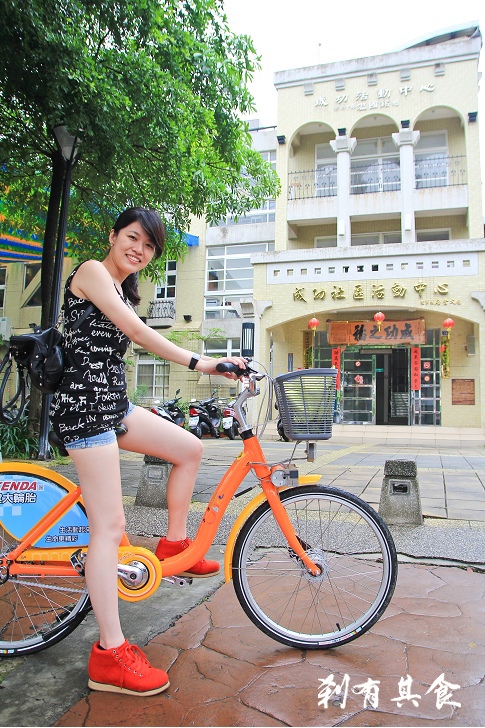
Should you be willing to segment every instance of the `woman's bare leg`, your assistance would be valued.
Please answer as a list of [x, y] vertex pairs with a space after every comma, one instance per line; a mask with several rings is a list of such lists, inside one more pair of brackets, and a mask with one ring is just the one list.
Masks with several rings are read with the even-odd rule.
[[78, 450], [70, 450], [70, 454], [77, 471], [89, 523], [90, 537], [85, 571], [87, 585], [91, 602], [99, 627], [101, 646], [108, 649], [121, 645], [124, 641], [120, 623], [118, 607], [118, 586], [117, 581], [118, 549], [125, 527], [125, 520], [122, 497], [118, 446], [116, 442], [111, 444]]
[[168, 519], [167, 539], [174, 542], [186, 538], [186, 522], [196, 478], [203, 452], [203, 446], [200, 440], [189, 432], [139, 407], [135, 407], [134, 411], [123, 421], [129, 430], [119, 438], [118, 444], [120, 448], [164, 459], [173, 464], [169, 477], [167, 487]]

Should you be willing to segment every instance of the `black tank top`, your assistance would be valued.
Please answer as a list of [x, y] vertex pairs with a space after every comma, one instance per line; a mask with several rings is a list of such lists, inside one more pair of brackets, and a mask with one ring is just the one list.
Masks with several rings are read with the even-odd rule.
[[[70, 290], [71, 281], [80, 266], [76, 266], [68, 278], [65, 285], [63, 346], [64, 352], [64, 374], [60, 385], [53, 397], [50, 412], [52, 427], [60, 439], [67, 443], [114, 429], [125, 416], [128, 406], [123, 356], [126, 352], [130, 340], [95, 306], [76, 330], [72, 328], [90, 304], [88, 300], [76, 297]], [[126, 299], [118, 293], [124, 302], [129, 305]]]

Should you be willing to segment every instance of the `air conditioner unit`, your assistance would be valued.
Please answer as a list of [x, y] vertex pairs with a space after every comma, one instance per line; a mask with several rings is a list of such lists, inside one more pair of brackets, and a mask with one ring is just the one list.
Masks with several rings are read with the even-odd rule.
[[5, 340], [10, 339], [11, 333], [12, 322], [11, 318], [4, 317], [0, 317], [0, 336]]

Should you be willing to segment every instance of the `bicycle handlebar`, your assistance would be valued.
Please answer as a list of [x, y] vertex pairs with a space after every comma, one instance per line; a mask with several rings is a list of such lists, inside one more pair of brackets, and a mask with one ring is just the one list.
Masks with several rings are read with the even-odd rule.
[[221, 362], [216, 365], [216, 370], [221, 373], [234, 373], [237, 377], [248, 376], [251, 374], [256, 373], [253, 369], [249, 367], [249, 360], [248, 364], [245, 369], [242, 369], [236, 365], [230, 362]]

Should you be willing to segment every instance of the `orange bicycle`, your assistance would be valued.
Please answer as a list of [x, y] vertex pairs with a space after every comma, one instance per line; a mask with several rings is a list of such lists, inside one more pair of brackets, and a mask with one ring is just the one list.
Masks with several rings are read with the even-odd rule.
[[[345, 491], [316, 484], [321, 475], [299, 476], [293, 458], [279, 463], [267, 463], [259, 441], [245, 417], [245, 401], [259, 394], [258, 381], [268, 377], [271, 404], [273, 383], [286, 435], [297, 442], [307, 441], [307, 460], [314, 460], [316, 441], [331, 437], [336, 371], [331, 369], [299, 370], [273, 379], [247, 367], [248, 387], [241, 392], [234, 405], [244, 447], [218, 484], [203, 515], [197, 534], [190, 546], [180, 554], [163, 561], [163, 567], [150, 550], [131, 545], [126, 534], [119, 547], [118, 585], [120, 598], [131, 601], [147, 598], [157, 589], [162, 578], [178, 584], [188, 581], [178, 575], [202, 558], [212, 544], [226, 508], [247, 474], [255, 472], [263, 492], [249, 502], [238, 516], [227, 541], [224, 562], [225, 580], [233, 579], [236, 595], [247, 615], [260, 630], [281, 643], [295, 647], [320, 649], [346, 644], [370, 628], [384, 612], [392, 596], [397, 578], [397, 557], [392, 537], [379, 515], [363, 500]], [[13, 462], [0, 464], [0, 656], [34, 653], [60, 641], [76, 628], [91, 608], [84, 578], [84, 563], [89, 541], [89, 528], [79, 487], [56, 472], [36, 464]], [[234, 364], [220, 363], [220, 371], [234, 371]]]

